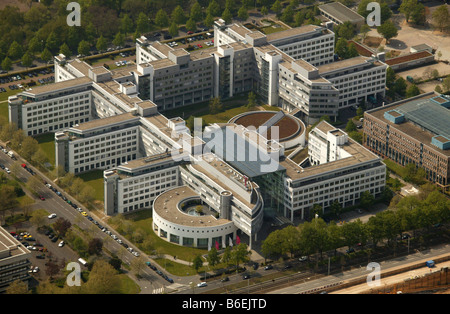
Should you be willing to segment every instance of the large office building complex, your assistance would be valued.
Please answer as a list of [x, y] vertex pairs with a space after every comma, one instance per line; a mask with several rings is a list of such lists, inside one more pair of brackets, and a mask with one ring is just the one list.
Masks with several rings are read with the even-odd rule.
[[364, 115], [364, 145], [369, 149], [384, 158], [388, 158], [403, 166], [414, 163], [418, 168], [423, 168], [426, 172], [427, 179], [439, 186], [448, 190], [450, 182], [450, 97], [431, 92], [368, 111]]
[[[153, 229], [162, 239], [179, 245], [199, 247], [226, 246], [240, 235], [247, 235], [250, 246], [256, 239], [265, 217], [283, 217], [286, 222], [310, 218], [313, 205], [320, 205], [324, 212], [336, 201], [345, 206], [355, 204], [366, 190], [377, 197], [383, 190], [385, 181], [385, 168], [379, 157], [352, 140], [342, 131], [322, 121], [309, 133], [309, 161], [299, 165], [285, 155], [285, 150], [305, 148], [306, 126], [324, 115], [337, 118], [338, 110], [384, 94], [386, 65], [375, 57], [360, 57], [334, 62], [334, 33], [324, 27], [309, 25], [266, 35], [238, 24], [227, 25], [219, 19], [214, 26], [214, 46], [190, 51], [140, 37], [136, 42], [136, 64], [111, 70], [102, 66], [94, 67], [77, 59], [69, 61], [63, 54], [55, 57], [55, 84], [31, 89], [9, 98], [10, 119], [30, 135], [55, 132], [56, 165], [74, 174], [103, 169], [104, 185], [104, 211], [108, 216], [150, 208], [153, 212]], [[214, 97], [227, 98], [254, 90], [263, 102], [283, 110], [248, 113], [236, 116], [227, 123], [209, 125], [193, 135], [180, 117], [166, 118], [164, 111], [210, 100]]]
[[20, 280], [28, 283], [28, 281], [31, 277], [28, 271], [29, 271], [31, 263], [29, 259], [31, 256], [31, 252], [26, 248], [6, 230], [0, 226], [0, 293], [4, 293], [9, 286], [16, 280]]

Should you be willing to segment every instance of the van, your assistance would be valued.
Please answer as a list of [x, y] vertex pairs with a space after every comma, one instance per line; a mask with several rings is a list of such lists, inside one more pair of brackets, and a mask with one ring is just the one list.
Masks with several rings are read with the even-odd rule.
[[88, 265], [87, 264], [87, 263], [84, 259], [80, 258], [79, 257], [78, 262], [84, 266]]

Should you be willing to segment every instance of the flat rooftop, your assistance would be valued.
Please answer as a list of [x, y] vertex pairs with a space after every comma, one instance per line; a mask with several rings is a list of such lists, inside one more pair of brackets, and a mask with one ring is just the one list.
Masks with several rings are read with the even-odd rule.
[[[380, 160], [379, 157], [352, 139], [348, 137], [348, 143], [339, 146], [352, 156], [323, 164], [303, 168], [288, 158], [280, 162], [280, 165], [286, 168], [286, 175], [293, 180], [303, 179], [320, 175], [330, 172], [349, 167], [358, 165], [361, 163]], [[325, 133], [336, 130], [336, 128], [324, 121], [315, 126]], [[339, 131], [338, 133], [343, 133]]]
[[275, 41], [281, 39], [288, 39], [289, 37], [293, 37], [306, 34], [308, 33], [315, 32], [318, 30], [328, 31], [329, 34], [328, 30], [320, 26], [309, 24], [311, 25], [306, 25], [276, 32], [265, 35], [267, 36], [267, 40], [268, 42]]
[[[365, 114], [372, 116], [398, 130], [422, 143], [447, 156], [450, 156], [450, 150], [442, 150], [431, 144], [431, 140], [434, 136], [441, 135], [450, 138], [450, 110], [444, 106], [446, 98], [450, 103], [450, 97], [446, 97], [442, 95], [433, 92], [431, 93], [423, 94], [407, 100], [391, 104], [387, 106], [377, 108], [367, 111]], [[405, 121], [401, 123], [396, 124], [384, 118], [384, 113], [393, 110], [405, 115]]]
[[99, 119], [95, 119], [87, 122], [82, 123], [77, 126], [73, 126], [68, 130], [76, 130], [85, 131], [102, 127], [108, 126], [114, 124], [125, 122], [129, 120], [133, 120], [140, 119], [140, 117], [132, 114], [133, 113], [122, 113], [124, 114], [120, 114], [104, 118]]
[[230, 223], [230, 220], [224, 219], [216, 219], [213, 215], [196, 216], [190, 215], [178, 209], [178, 204], [185, 199], [192, 197], [200, 197], [199, 194], [187, 186], [182, 186], [167, 191], [159, 195], [155, 200], [153, 204], [153, 210], [162, 218], [172, 223], [190, 227], [211, 227], [224, 225]]
[[[358, 56], [352, 58], [334, 62], [318, 66], [317, 65], [317, 70], [318, 68], [320, 74], [325, 74], [325, 73], [334, 71], [347, 68], [354, 67], [360, 65], [365, 65], [370, 64], [369, 61], [373, 59], [371, 58], [370, 58], [362, 56]], [[381, 63], [374, 60], [373, 64], [376, 65], [381, 65]]]
[[0, 226], [0, 262], [7, 258], [22, 255], [26, 257], [32, 253], [26, 248], [18, 241], [6, 230]]
[[52, 84], [42, 85], [33, 87], [29, 90], [23, 92], [21, 92], [25, 94], [25, 93], [33, 95], [37, 95], [49, 93], [56, 93], [62, 90], [66, 89], [75, 88], [78, 86], [85, 85], [93, 82], [92, 81], [89, 77], [85, 76], [87, 77], [81, 77], [59, 82], [56, 82]]
[[341, 22], [349, 21], [351, 22], [355, 22], [364, 21], [364, 17], [363, 17], [356, 12], [339, 2], [331, 2], [333, 3], [324, 4], [319, 6], [318, 9], [333, 17], [337, 20]]

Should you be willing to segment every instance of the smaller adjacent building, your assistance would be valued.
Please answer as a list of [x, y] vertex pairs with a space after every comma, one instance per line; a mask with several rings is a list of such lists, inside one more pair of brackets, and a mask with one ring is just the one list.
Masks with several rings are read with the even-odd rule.
[[346, 6], [339, 2], [332, 2], [325, 4], [319, 6], [320, 14], [329, 20], [338, 25], [342, 24], [346, 22], [350, 22], [355, 25], [358, 30], [365, 22], [364, 17], [352, 10]]
[[450, 169], [450, 97], [433, 92], [414, 97], [364, 112], [364, 145], [369, 149], [384, 158], [388, 158], [403, 166], [412, 163], [425, 170], [428, 180], [445, 189], [449, 189]]
[[0, 293], [4, 293], [13, 281], [21, 280], [27, 283], [31, 277], [28, 272], [30, 268], [30, 263], [29, 259], [31, 256], [31, 252], [26, 248], [6, 230], [0, 226]]

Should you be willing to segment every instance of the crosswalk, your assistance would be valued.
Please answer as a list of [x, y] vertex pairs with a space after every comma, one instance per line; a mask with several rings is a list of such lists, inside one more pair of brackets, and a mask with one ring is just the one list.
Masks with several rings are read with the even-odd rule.
[[159, 288], [153, 289], [152, 295], [153, 294], [164, 294], [164, 289], [165, 291], [164, 287]]
[[184, 290], [190, 288], [188, 285], [186, 285], [178, 283], [173, 283], [173, 284], [166, 286], [161, 286], [163, 287], [153, 289], [152, 294], [159, 294], [170, 293], [171, 291], [178, 290]]

